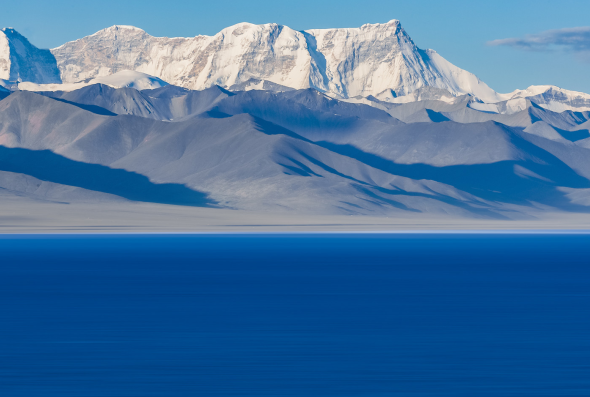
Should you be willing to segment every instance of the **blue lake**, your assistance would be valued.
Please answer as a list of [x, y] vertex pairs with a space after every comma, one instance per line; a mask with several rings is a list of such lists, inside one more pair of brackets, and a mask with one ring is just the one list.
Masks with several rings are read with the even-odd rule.
[[292, 235], [210, 235], [0, 236], [0, 395], [4, 397], [59, 396], [473, 396], [590, 396], [590, 235], [462, 234], [390, 234]]

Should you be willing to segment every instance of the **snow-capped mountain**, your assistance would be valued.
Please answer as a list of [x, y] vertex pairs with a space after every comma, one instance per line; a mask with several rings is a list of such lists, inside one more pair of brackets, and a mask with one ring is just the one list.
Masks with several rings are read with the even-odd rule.
[[453, 65], [433, 50], [420, 50], [396, 19], [384, 24], [365, 24], [361, 28], [297, 30], [278, 24], [257, 25], [242, 23], [226, 28], [214, 36], [202, 35], [190, 38], [153, 37], [141, 29], [130, 26], [114, 26], [50, 50], [40, 50], [12, 28], [0, 30], [0, 86], [13, 90], [18, 83], [20, 89], [37, 91], [50, 90], [70, 91], [99, 82], [114, 87], [156, 88], [166, 83], [199, 91], [216, 85], [235, 91], [254, 89], [276, 91], [313, 88], [337, 98], [352, 100], [371, 97], [383, 102], [402, 103], [426, 100], [440, 100], [451, 102], [464, 94], [472, 97], [472, 108], [482, 111], [508, 114], [526, 109], [528, 99], [551, 111], [590, 111], [590, 95], [549, 86], [535, 86], [505, 94], [498, 94], [474, 75]]
[[0, 77], [6, 80], [25, 81], [39, 84], [56, 83], [75, 83], [130, 70], [149, 74], [172, 84], [191, 89], [202, 89], [217, 85], [228, 88], [273, 86], [295, 89], [313, 88], [343, 98], [377, 96], [384, 98], [402, 96], [424, 87], [433, 87], [446, 90], [453, 95], [471, 94], [487, 102], [498, 100], [497, 94], [474, 75], [453, 65], [432, 50], [420, 50], [401, 26], [399, 21], [393, 20], [384, 24], [366, 24], [359, 28], [296, 31], [286, 26], [271, 24], [258, 25], [242, 23], [227, 28], [213, 36], [198, 36], [191, 38], [152, 37], [141, 29], [129, 26], [114, 26], [48, 51], [38, 49], [13, 30], [5, 29], [4, 49], [0, 54], [0, 65], [7, 65]]
[[227, 28], [213, 36], [199, 36], [192, 38], [160, 38], [151, 36], [141, 29], [127, 26], [114, 26], [51, 50], [55, 57], [64, 82], [73, 82], [111, 74], [127, 69], [143, 72], [160, 78], [172, 84], [191, 89], [202, 89], [215, 85], [230, 88], [255, 79], [297, 89], [312, 88], [333, 93], [343, 98], [374, 95], [389, 91], [392, 96], [404, 95], [422, 87], [428, 86], [445, 89], [454, 95], [471, 94], [485, 101], [497, 101], [497, 94], [474, 75], [453, 65], [432, 50], [420, 50], [401, 26], [400, 21], [393, 20], [384, 24], [366, 24], [359, 28], [296, 31], [286, 26], [271, 24], [258, 25], [242, 23]]
[[[55, 58], [49, 50], [39, 49], [30, 43], [27, 39], [12, 28], [2, 28], [0, 31], [0, 79], [10, 81], [28, 81], [40, 83], [61, 83], [60, 72], [57, 67]], [[8, 85], [4, 82], [3, 86]]]
[[590, 111], [590, 95], [585, 93], [567, 90], [555, 86], [545, 85], [531, 86], [524, 90], [515, 90], [514, 92], [506, 94], [501, 94], [500, 97], [505, 100], [529, 99], [542, 107], [556, 112], [560, 112], [568, 110], [581, 111]]

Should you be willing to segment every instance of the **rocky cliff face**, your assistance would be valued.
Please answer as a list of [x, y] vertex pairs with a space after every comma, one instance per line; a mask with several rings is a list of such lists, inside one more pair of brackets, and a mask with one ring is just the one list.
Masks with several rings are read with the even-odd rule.
[[185, 38], [152, 37], [141, 29], [130, 26], [114, 26], [51, 50], [41, 50], [30, 44], [26, 38], [10, 28], [0, 30], [0, 86], [13, 90], [16, 82], [32, 82], [19, 85], [19, 89], [39, 91], [73, 89], [96, 82], [115, 86], [146, 86], [139, 83], [111, 84], [103, 80], [108, 76], [136, 73], [145, 80], [143, 73], [177, 86], [199, 91], [217, 85], [235, 91], [255, 89], [273, 91], [313, 88], [339, 98], [373, 97], [385, 102], [400, 103], [447, 98], [451, 103], [455, 97], [468, 94], [473, 96], [474, 107], [481, 110], [503, 113], [523, 110], [528, 98], [543, 107], [558, 112], [566, 110], [590, 111], [590, 95], [548, 86], [535, 86], [505, 94], [498, 94], [474, 75], [453, 65], [433, 50], [422, 50], [418, 48], [396, 19], [384, 24], [367, 24], [357, 28], [296, 31], [286, 26], [275, 24], [258, 25], [242, 23], [224, 29], [216, 35]]
[[49, 50], [39, 49], [31, 44], [26, 38], [11, 28], [0, 29], [0, 79], [12, 81], [30, 81], [48, 83], [61, 83], [60, 73], [57, 67], [55, 58]]
[[367, 24], [359, 28], [310, 30], [305, 32], [314, 38], [316, 45], [315, 50], [325, 61], [325, 71], [328, 83], [328, 90], [344, 97], [366, 96], [371, 95], [376, 96], [390, 89], [393, 96], [403, 96], [420, 88], [428, 86], [448, 90], [452, 95], [472, 94], [486, 100], [495, 100], [496, 93], [474, 75], [449, 63], [434, 51], [430, 50], [423, 51], [418, 48], [396, 19], [384, 24]]
[[73, 82], [130, 69], [153, 75], [173, 84], [192, 89], [203, 89], [216, 84], [227, 88], [242, 85], [249, 81], [267, 82], [297, 89], [313, 87], [321, 91], [327, 91], [344, 98], [359, 96], [377, 95], [387, 90], [393, 91], [394, 96], [404, 95], [422, 87], [430, 86], [447, 90], [454, 95], [472, 94], [486, 100], [495, 100], [496, 93], [473, 75], [452, 65], [433, 51], [419, 50], [396, 19], [384, 24], [368, 24], [358, 28], [296, 31], [286, 26], [274, 24], [257, 25], [242, 23], [227, 28], [213, 36], [199, 36], [192, 38], [155, 38], [138, 28], [123, 26], [114, 26], [87, 37], [63, 45], [52, 50], [64, 82]]
[[277, 24], [257, 25], [244, 23], [230, 27], [213, 36], [199, 36], [192, 38], [154, 38], [138, 28], [119, 26], [108, 28], [88, 37], [68, 43], [53, 50], [64, 82], [72, 82], [109, 74], [128, 69], [143, 72], [160, 78], [172, 84], [192, 89], [203, 89], [216, 84], [225, 87], [245, 82], [253, 77], [291, 87], [308, 87], [310, 59], [303, 34]]

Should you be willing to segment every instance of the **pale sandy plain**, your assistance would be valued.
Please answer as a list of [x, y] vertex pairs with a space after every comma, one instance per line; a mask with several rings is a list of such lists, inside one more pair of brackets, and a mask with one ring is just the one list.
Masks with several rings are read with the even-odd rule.
[[60, 203], [39, 201], [25, 197], [3, 197], [0, 201], [0, 233], [8, 234], [15, 233], [211, 233], [250, 232], [256, 233], [275, 232], [371, 232], [474, 231], [572, 231], [577, 232], [590, 231], [590, 214], [540, 212], [535, 214], [529, 214], [528, 219], [506, 221], [483, 219], [464, 219], [440, 215], [402, 214], [392, 217], [353, 216], [255, 212], [240, 210], [205, 208], [131, 202], [127, 201], [95, 203]]

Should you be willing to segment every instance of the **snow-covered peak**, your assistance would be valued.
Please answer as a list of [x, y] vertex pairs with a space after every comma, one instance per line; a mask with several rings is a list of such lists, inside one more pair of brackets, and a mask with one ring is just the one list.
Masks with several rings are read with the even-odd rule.
[[114, 74], [124, 70], [131, 70], [148, 74], [182, 87], [193, 89], [203, 89], [217, 84], [226, 88], [244, 85], [249, 81], [263, 81], [265, 85], [302, 89], [311, 87], [341, 98], [376, 96], [387, 90], [396, 98], [426, 87], [432, 87], [445, 90], [455, 96], [471, 94], [485, 101], [497, 101], [496, 93], [473, 75], [451, 64], [435, 52], [420, 50], [405, 31], [398, 20], [393, 19], [386, 23], [366, 24], [357, 28], [317, 29], [299, 31], [274, 23], [258, 25], [245, 22], [228, 27], [213, 36], [198, 36], [191, 38], [153, 37], [141, 29], [130, 26], [115, 25], [78, 40], [63, 45], [52, 50], [62, 80], [67, 84]]
[[137, 90], [154, 89], [169, 85], [166, 82], [156, 77], [144, 73], [133, 71], [126, 70], [107, 76], [103, 76], [81, 82], [61, 84], [38, 84], [27, 82], [18, 83], [18, 89], [26, 91], [71, 91], [95, 84], [103, 84], [115, 88], [122, 88], [124, 87], [133, 88]]
[[[455, 97], [471, 95], [477, 103], [498, 103], [521, 98], [529, 98], [541, 106], [558, 111], [570, 109], [581, 110], [590, 109], [590, 96], [549, 86], [534, 86], [507, 94], [498, 94], [473, 74], [466, 71], [449, 62], [434, 50], [422, 50], [416, 45], [397, 19], [383, 23], [366, 24], [356, 28], [314, 29], [299, 31], [274, 23], [258, 25], [244, 22], [229, 26], [213, 36], [202, 35], [188, 38], [153, 37], [140, 28], [126, 25], [115, 25], [48, 51], [38, 49], [12, 29], [6, 28], [0, 32], [0, 79], [31, 82], [41, 84], [64, 82], [68, 84], [98, 79], [127, 71], [143, 73], [178, 86], [191, 89], [203, 89], [216, 85], [229, 89], [267, 89], [280, 90], [314, 88], [333, 97], [343, 99], [375, 97], [383, 101], [400, 102], [433, 99], [453, 102]], [[142, 87], [154, 85], [148, 81]], [[127, 84], [111, 83], [116, 87]], [[520, 107], [521, 101], [513, 101]]]
[[8, 80], [10, 77], [11, 58], [10, 55], [10, 47], [8, 38], [5, 33], [6, 28], [2, 28], [0, 32], [0, 79]]
[[337, 29], [321, 29], [305, 31], [314, 37], [317, 44], [317, 50], [324, 56], [327, 67], [326, 74], [330, 82], [328, 90], [345, 97], [366, 96], [378, 96], [388, 89], [394, 93], [393, 97], [406, 95], [424, 87], [432, 87], [446, 90], [456, 96], [470, 94], [485, 100], [496, 100], [496, 93], [474, 75], [457, 67], [446, 60], [433, 50], [420, 50], [403, 28], [400, 22], [394, 19], [384, 24], [367, 24], [359, 28]]
[[551, 85], [535, 85], [523, 90], [516, 90], [510, 93], [498, 95], [503, 100], [528, 99], [542, 107], [555, 112], [562, 112], [567, 110], [578, 111], [590, 111], [590, 95], [585, 93], [563, 89], [559, 87]]
[[144, 30], [133, 26], [127, 25], [114, 25], [107, 28], [101, 30], [91, 35], [90, 37], [94, 36], [109, 35], [115, 34], [119, 32], [126, 34], [134, 34], [132, 33], [141, 34], [147, 34]]
[[146, 33], [143, 29], [129, 25], [115, 25], [108, 27], [97, 32], [90, 36], [92, 36], [104, 34], [107, 34], [113, 32], [123, 31], [129, 33], [134, 32], [143, 33], [141, 32]]
[[580, 92], [562, 89], [562, 88], [552, 85], [533, 85], [523, 90], [518, 89], [510, 93], [504, 94], [500, 94], [501, 97], [505, 99], [519, 98], [524, 97], [528, 97], [543, 94], [551, 91], [558, 92], [570, 97], [574, 97], [578, 96], [590, 98], [590, 95]]
[[134, 37], [138, 37], [142, 38], [147, 37], [151, 38], [152, 37], [142, 29], [128, 25], [114, 25], [100, 30], [95, 33], [80, 39], [75, 40], [64, 44], [51, 50], [53, 52], [59, 51], [65, 47], [70, 47], [75, 46], [75, 43], [84, 42], [89, 38], [93, 38], [104, 42], [115, 41], [119, 40], [120, 36], [123, 36], [127, 38]]
[[56, 83], [61, 82], [55, 59], [49, 50], [45, 50], [39, 49], [33, 45], [22, 35], [12, 28], [4, 28], [0, 30], [0, 79], [12, 81], [27, 81]]
[[145, 31], [142, 29], [134, 26], [128, 25], [114, 25], [106, 29], [115, 30], [124, 29], [128, 30], [132, 30]]
[[256, 78], [289, 87], [308, 87], [309, 56], [304, 35], [287, 27], [275, 24], [256, 25], [247, 23], [240, 23], [224, 29], [214, 36], [198, 36], [191, 38], [177, 38], [153, 37], [142, 31], [132, 30], [104, 30], [52, 50], [56, 57], [64, 81], [71, 82], [112, 74], [122, 70], [133, 70], [156, 76], [175, 85], [193, 89], [203, 89], [217, 84], [226, 87], [245, 82], [252, 78]]
[[386, 30], [392, 32], [400, 32], [401, 26], [400, 20], [393, 19], [385, 23], [370, 23], [364, 24], [360, 27], [346, 28], [330, 28], [310, 29], [305, 31], [309, 33], [314, 35], [323, 31], [335, 31], [354, 32], [358, 32], [374, 30]]
[[395, 19], [391, 19], [391, 20], [385, 23], [376, 23], [372, 24], [368, 23], [361, 26], [361, 29], [365, 28], [387, 26], [401, 26], [401, 22], [399, 20]]

